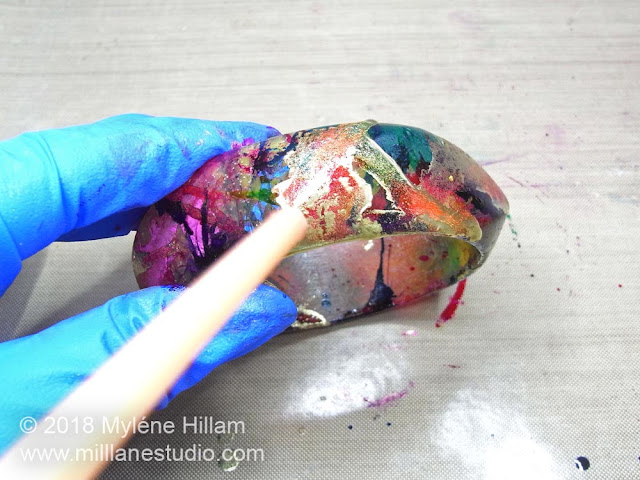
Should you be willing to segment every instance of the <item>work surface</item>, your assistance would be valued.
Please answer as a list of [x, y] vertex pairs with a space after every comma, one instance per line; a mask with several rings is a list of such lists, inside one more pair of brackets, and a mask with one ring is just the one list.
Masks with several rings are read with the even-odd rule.
[[[202, 384], [183, 394], [153, 418], [179, 423], [194, 416], [244, 423], [244, 433], [218, 436], [204, 433], [138, 435], [130, 445], [151, 448], [203, 446], [262, 450], [263, 457], [233, 465], [213, 462], [121, 462], [110, 466], [101, 479], [235, 478], [320, 479], [330, 478], [531, 479], [581, 478], [620, 479], [640, 477], [640, 281], [639, 277], [640, 199], [640, 9], [635, 2], [420, 2], [293, 1], [259, 2], [78, 2], [7, 1], [0, 4], [0, 138], [26, 131], [83, 123], [125, 112], [263, 122], [287, 131], [368, 118], [423, 127], [457, 144], [484, 165], [511, 201], [511, 218], [486, 265], [470, 278], [456, 317], [439, 329], [434, 324], [453, 292], [453, 287], [420, 303], [321, 330], [282, 335], [251, 354], [216, 369]], [[78, 244], [55, 244], [24, 262], [23, 271], [0, 302], [2, 340], [28, 334], [137, 288], [129, 261], [133, 236]], [[576, 457], [589, 459], [587, 472], [575, 468]]]

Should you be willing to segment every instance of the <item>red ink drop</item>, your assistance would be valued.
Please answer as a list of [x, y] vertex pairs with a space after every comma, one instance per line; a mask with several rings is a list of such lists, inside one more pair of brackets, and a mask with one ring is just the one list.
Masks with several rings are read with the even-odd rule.
[[436, 327], [439, 327], [443, 324], [448, 321], [454, 316], [456, 311], [458, 307], [461, 302], [461, 298], [464, 292], [466, 284], [466, 279], [464, 279], [458, 283], [456, 290], [454, 294], [450, 299], [449, 303], [440, 315], [440, 317], [436, 324]]

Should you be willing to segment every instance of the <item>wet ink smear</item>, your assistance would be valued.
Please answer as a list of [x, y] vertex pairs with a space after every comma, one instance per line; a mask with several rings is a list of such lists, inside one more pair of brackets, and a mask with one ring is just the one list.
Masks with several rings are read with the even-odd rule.
[[[372, 313], [382, 309], [387, 308], [393, 305], [394, 292], [391, 287], [386, 284], [384, 280], [384, 262], [385, 242], [383, 237], [381, 240], [380, 261], [375, 280], [374, 287], [371, 291], [369, 299], [366, 306], [363, 308], [363, 312], [368, 313]], [[387, 259], [387, 263], [389, 263], [389, 259]]]
[[373, 400], [363, 397], [363, 400], [368, 404], [367, 407], [382, 407], [388, 404], [395, 404], [401, 399], [408, 395], [409, 391], [414, 387], [414, 382], [410, 381], [408, 385], [405, 389], [398, 391], [393, 392], [384, 396], [381, 398]]
[[453, 318], [458, 307], [462, 303], [461, 299], [465, 289], [467, 279], [463, 279], [463, 280], [459, 282], [453, 296], [451, 297], [449, 302], [445, 309], [442, 312], [439, 319], [436, 323], [436, 327], [439, 327], [446, 322]]
[[184, 207], [180, 202], [171, 200], [164, 198], [156, 203], [156, 209], [159, 215], [169, 214], [173, 221], [182, 227], [190, 251], [193, 256], [194, 262], [198, 269], [202, 270], [216, 261], [222, 254], [221, 250], [224, 246], [229, 244], [229, 239], [225, 233], [216, 233], [217, 224], [208, 225], [208, 192], [195, 189], [191, 189], [189, 193], [202, 199], [202, 204], [200, 208], [201, 224], [201, 230], [200, 234], [202, 242], [202, 247], [197, 238], [197, 232], [194, 232], [187, 221], [187, 213]]
[[576, 468], [582, 471], [587, 471], [590, 467], [590, 462], [587, 457], [581, 456], [580, 456], [575, 459], [575, 464]]

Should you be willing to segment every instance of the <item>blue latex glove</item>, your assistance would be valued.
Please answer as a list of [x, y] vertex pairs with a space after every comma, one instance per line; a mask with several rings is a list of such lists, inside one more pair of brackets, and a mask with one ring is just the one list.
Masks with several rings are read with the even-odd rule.
[[[22, 260], [57, 240], [82, 240], [125, 234], [135, 228], [146, 208], [186, 181], [194, 171], [208, 159], [240, 144], [263, 140], [279, 132], [271, 128], [249, 123], [219, 122], [174, 118], [159, 118], [140, 115], [122, 115], [88, 125], [25, 134], [0, 143], [0, 295], [4, 292], [19, 272]], [[183, 287], [152, 287], [115, 298], [99, 307], [61, 322], [36, 334], [0, 344], [0, 452], [20, 436], [19, 421], [26, 416], [40, 418], [176, 297]], [[202, 352], [188, 371], [167, 394], [160, 407], [180, 392], [194, 385], [218, 365], [250, 351], [282, 331], [296, 319], [296, 306], [283, 293], [263, 285], [256, 290], [224, 328]]]

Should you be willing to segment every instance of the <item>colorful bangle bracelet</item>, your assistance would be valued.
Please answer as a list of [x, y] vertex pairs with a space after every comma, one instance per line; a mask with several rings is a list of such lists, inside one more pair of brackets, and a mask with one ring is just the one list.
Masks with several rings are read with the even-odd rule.
[[435, 135], [414, 127], [368, 121], [317, 128], [271, 138], [261, 143], [245, 146], [208, 160], [184, 185], [151, 207], [142, 220], [135, 239], [133, 254], [134, 270], [139, 286], [187, 284], [272, 211], [286, 205], [302, 209], [310, 226], [306, 237], [267, 280], [295, 301], [300, 315], [292, 328], [325, 326], [337, 321], [407, 303], [461, 280], [483, 264], [495, 243], [508, 212], [508, 202], [499, 187], [481, 167], [459, 148]]

